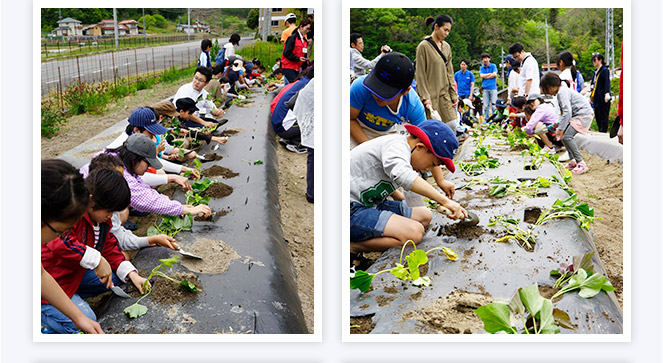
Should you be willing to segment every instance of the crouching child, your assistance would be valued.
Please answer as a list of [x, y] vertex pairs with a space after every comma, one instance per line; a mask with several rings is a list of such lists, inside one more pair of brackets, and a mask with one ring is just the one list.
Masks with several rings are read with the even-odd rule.
[[[90, 202], [87, 210], [81, 219], [67, 232], [59, 234], [57, 238], [41, 246], [41, 257], [43, 266], [53, 277], [64, 291], [89, 318], [96, 321], [96, 316], [83, 299], [97, 295], [106, 291], [112, 286], [131, 281], [142, 294], [146, 279], [140, 276], [135, 268], [121, 252], [115, 237], [110, 231], [112, 227], [111, 218], [113, 212], [124, 210], [130, 204], [130, 190], [124, 177], [116, 171], [107, 169], [100, 169], [91, 173], [85, 181], [90, 194]], [[47, 302], [42, 299], [41, 312], [42, 326], [57, 333], [72, 333], [78, 331], [71, 320]]]
[[432, 212], [426, 207], [409, 207], [405, 201], [394, 201], [386, 199], [400, 187], [429, 198], [450, 210], [449, 219], [467, 218], [467, 212], [456, 202], [446, 197], [422, 178], [419, 174], [444, 164], [450, 172], [455, 172], [455, 167], [452, 160], [458, 148], [458, 142], [454, 132], [444, 123], [434, 120], [427, 120], [417, 126], [406, 123], [405, 127], [410, 135], [391, 135], [379, 137], [360, 144], [351, 151], [350, 173], [351, 177], [350, 196], [350, 248], [351, 254], [374, 251], [383, 251], [389, 248], [402, 246], [409, 240], [420, 242], [432, 217]]

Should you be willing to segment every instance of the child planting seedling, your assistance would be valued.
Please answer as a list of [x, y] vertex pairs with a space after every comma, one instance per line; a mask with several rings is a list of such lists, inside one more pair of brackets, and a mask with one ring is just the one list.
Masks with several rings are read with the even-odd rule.
[[[423, 238], [425, 226], [429, 224], [432, 218], [432, 212], [424, 206], [411, 208], [402, 200], [393, 201], [385, 199], [392, 194], [398, 198], [397, 188], [401, 187], [433, 200], [450, 211], [448, 217], [452, 219], [467, 218], [467, 212], [456, 202], [446, 197], [421, 177], [419, 173], [444, 165], [452, 172], [456, 170], [452, 160], [458, 148], [458, 142], [453, 131], [443, 123], [435, 120], [421, 122], [418, 126], [404, 125], [411, 135], [389, 135], [369, 140], [351, 150], [351, 220], [351, 253], [382, 251], [392, 247], [401, 247], [411, 240], [417, 243]], [[449, 198], [453, 196], [454, 184], [443, 180], [441, 187]]]
[[[351, 289], [358, 289], [363, 292], [367, 292], [374, 277], [385, 272], [390, 272], [402, 281], [411, 281], [414, 286], [429, 286], [431, 281], [429, 277], [420, 275], [419, 267], [428, 263], [428, 254], [440, 249], [449, 260], [456, 261], [458, 256], [452, 249], [445, 247], [437, 247], [426, 251], [417, 249], [415, 244], [411, 239], [402, 247], [399, 261], [396, 266], [390, 269], [386, 269], [373, 274], [368, 273], [360, 270], [355, 272], [351, 278], [350, 284]], [[403, 261], [403, 253], [406, 247], [410, 242], [415, 249], [405, 257], [405, 264]]]
[[152, 277], [160, 276], [174, 282], [187, 292], [194, 293], [199, 291], [195, 284], [192, 283], [185, 280], [179, 281], [168, 276], [159, 270], [165, 267], [172, 268], [173, 265], [179, 262], [179, 256], [175, 256], [167, 259], [160, 259], [160, 264], [155, 267], [148, 276], [143, 286], [143, 290], [145, 293], [133, 304], [124, 309], [124, 313], [130, 318], [137, 318], [147, 313], [149, 309], [145, 306], [138, 303], [142, 300], [147, 297], [152, 291], [149, 281]]

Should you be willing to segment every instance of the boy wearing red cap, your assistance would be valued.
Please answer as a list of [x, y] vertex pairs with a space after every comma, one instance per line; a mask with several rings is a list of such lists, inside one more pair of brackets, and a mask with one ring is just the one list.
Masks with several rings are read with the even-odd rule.
[[385, 199], [400, 187], [434, 200], [451, 211], [450, 218], [455, 219], [467, 217], [467, 212], [456, 202], [449, 199], [420, 177], [419, 173], [444, 164], [452, 173], [456, 170], [452, 160], [458, 148], [458, 142], [454, 132], [444, 123], [434, 120], [429, 120], [416, 125], [404, 125], [410, 135], [391, 135], [379, 137], [360, 144], [351, 151], [350, 173], [351, 177], [350, 196], [351, 253], [375, 251], [383, 251], [389, 248], [401, 246], [410, 239], [417, 243], [423, 238], [426, 227], [432, 219], [432, 212], [426, 207], [409, 207], [405, 201], [393, 201]]

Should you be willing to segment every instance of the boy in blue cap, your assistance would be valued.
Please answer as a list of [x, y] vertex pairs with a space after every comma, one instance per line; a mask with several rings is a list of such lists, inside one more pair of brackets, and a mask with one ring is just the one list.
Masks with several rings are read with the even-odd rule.
[[417, 244], [423, 237], [426, 227], [432, 219], [432, 212], [426, 207], [409, 207], [405, 201], [397, 201], [385, 200], [400, 187], [429, 198], [451, 211], [450, 218], [455, 219], [467, 217], [467, 212], [456, 202], [446, 197], [418, 175], [444, 164], [452, 173], [456, 170], [452, 160], [458, 148], [458, 142], [454, 132], [445, 124], [436, 120], [428, 120], [416, 125], [404, 125], [410, 135], [392, 135], [384, 136], [367, 141], [359, 145], [351, 151], [350, 172], [351, 176], [350, 199], [351, 253], [375, 251], [383, 251], [389, 248], [401, 246], [411, 239]]

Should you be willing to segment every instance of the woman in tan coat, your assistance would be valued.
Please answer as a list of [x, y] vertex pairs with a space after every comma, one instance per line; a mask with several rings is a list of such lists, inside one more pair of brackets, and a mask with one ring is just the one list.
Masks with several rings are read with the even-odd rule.
[[430, 17], [426, 18], [426, 25], [431, 27], [433, 33], [420, 42], [416, 50], [416, 56], [415, 79], [417, 83], [417, 91], [426, 109], [426, 115], [430, 119], [432, 110], [437, 110], [443, 122], [447, 123], [455, 132], [457, 118], [455, 110], [458, 102], [458, 95], [454, 88], [454, 73], [452, 63], [452, 54], [450, 46], [444, 39], [448, 36], [452, 25], [452, 18], [447, 15], [440, 15], [435, 18]]

